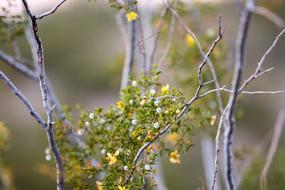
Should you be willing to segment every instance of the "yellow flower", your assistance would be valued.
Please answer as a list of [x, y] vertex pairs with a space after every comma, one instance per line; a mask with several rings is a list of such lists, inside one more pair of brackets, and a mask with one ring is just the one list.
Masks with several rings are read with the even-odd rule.
[[167, 86], [162, 86], [161, 91], [163, 94], [167, 94], [169, 91], [169, 84], [165, 85]]
[[178, 139], [178, 134], [176, 133], [171, 133], [167, 135], [165, 139], [166, 141], [167, 142], [174, 145], [177, 141]]
[[187, 34], [185, 38], [186, 45], [187, 44], [190, 48], [194, 47], [195, 43], [195, 41], [193, 37], [189, 34]]
[[215, 122], [216, 122], [217, 116], [215, 115], [214, 114], [211, 118], [210, 125], [213, 126], [214, 126]]
[[137, 19], [138, 15], [137, 13], [132, 11], [132, 12], [127, 13], [126, 15], [128, 22], [129, 22], [133, 21]]
[[116, 156], [117, 151], [113, 156], [111, 153], [107, 153], [107, 157], [105, 158], [109, 161], [109, 165], [112, 165], [116, 163], [117, 161], [117, 154]]
[[129, 189], [124, 186], [118, 186], [118, 189], [121, 190], [127, 190]]
[[170, 157], [169, 161], [174, 164], [180, 164], [181, 163], [180, 159], [180, 155], [179, 155], [177, 150], [175, 150], [175, 151], [170, 153]]
[[176, 111], [176, 114], [180, 114], [180, 110], [178, 108]]
[[122, 110], [124, 110], [125, 106], [125, 103], [122, 101], [120, 101], [116, 103], [117, 107]]
[[103, 183], [99, 181], [96, 181], [96, 184], [97, 190], [103, 190]]

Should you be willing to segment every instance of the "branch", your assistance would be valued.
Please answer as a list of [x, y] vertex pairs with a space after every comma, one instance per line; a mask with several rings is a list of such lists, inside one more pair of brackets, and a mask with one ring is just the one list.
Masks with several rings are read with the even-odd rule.
[[[134, 21], [129, 22], [128, 26], [129, 28], [128, 35], [129, 37], [128, 44], [126, 47], [126, 52], [122, 76], [121, 83], [121, 89], [122, 89], [128, 86], [129, 82], [129, 76], [130, 78], [132, 68], [134, 64], [135, 51], [136, 47], [136, 25], [137, 21], [136, 20], [132, 20]], [[125, 3], [128, 3], [128, 0], [125, 0]]]
[[[199, 50], [199, 51], [203, 58], [207, 57], [206, 61], [210, 68], [211, 73], [213, 78], [215, 82], [215, 86], [218, 90], [220, 87], [220, 86], [216, 72], [212, 62], [211, 61], [206, 55], [206, 54], [202, 46], [197, 37], [194, 33], [187, 25], [170, 3], [169, 0], [163, 0], [167, 8], [169, 8], [169, 9], [173, 16], [177, 19], [179, 23], [188, 34], [191, 35], [195, 42]], [[221, 95], [219, 91], [216, 92], [217, 98], [217, 100], [219, 108], [220, 113], [224, 112], [223, 111], [223, 107]]]
[[65, 3], [64, 2], [67, 0], [61, 0], [54, 8], [49, 11], [46, 12], [40, 15], [36, 16], [36, 19], [42, 19], [56, 12], [61, 5]]
[[272, 70], [272, 68], [266, 70], [262, 70], [262, 66], [265, 60], [270, 53], [276, 45], [281, 36], [285, 33], [285, 27], [275, 38], [273, 42], [269, 48], [267, 50], [262, 56], [260, 60], [257, 64], [255, 71], [241, 86], [239, 90], [240, 93], [251, 81], [252, 81], [263, 74]]
[[167, 14], [168, 10], [168, 8], [166, 8], [161, 12], [157, 28], [157, 33], [153, 43], [153, 48], [151, 52], [150, 59], [150, 68], [148, 70], [150, 71], [151, 70], [155, 60], [155, 56], [157, 51], [158, 44], [160, 36], [160, 33], [163, 26], [163, 21], [165, 18]]
[[29, 101], [21, 92], [13, 83], [0, 69], [0, 79], [4, 81], [5, 83], [16, 96], [22, 101], [29, 111], [32, 116], [40, 125], [44, 130], [45, 128], [46, 130], [47, 126], [45, 122], [41, 117], [35, 110], [32, 105]]
[[274, 156], [278, 146], [281, 134], [282, 134], [283, 127], [285, 116], [285, 111], [284, 109], [279, 112], [275, 125], [274, 130], [274, 132], [272, 138], [271, 143], [267, 156], [266, 161], [261, 174], [260, 181], [261, 186], [261, 190], [265, 190], [267, 185], [267, 179], [268, 171], [272, 162]]
[[40, 38], [38, 32], [37, 18], [31, 11], [26, 1], [27, 0], [22, 0], [25, 9], [29, 17], [32, 26], [33, 36], [36, 42], [37, 52], [37, 72], [39, 80], [39, 83], [42, 95], [42, 101], [47, 117], [47, 128], [46, 132], [48, 137], [49, 144], [55, 159], [56, 164], [57, 176], [57, 189], [59, 190], [63, 190], [64, 188], [64, 183], [63, 168], [62, 159], [57, 147], [56, 144], [54, 137], [53, 128], [52, 112], [53, 110], [49, 103], [49, 99], [50, 99], [48, 92], [47, 82], [47, 78], [45, 73], [44, 56], [43, 46]]
[[268, 9], [265, 8], [260, 6], [256, 6], [251, 10], [249, 10], [253, 13], [260, 15], [264, 17], [273, 23], [277, 26], [281, 28], [284, 28], [285, 26], [285, 21], [280, 17]]
[[38, 79], [37, 76], [34, 71], [11, 56], [0, 50], [0, 60], [1, 60], [7, 65], [11, 67], [19, 72], [24, 75], [29, 77], [30, 78], [34, 80], [36, 80]]
[[236, 56], [234, 74], [232, 82], [232, 90], [228, 103], [228, 110], [226, 114], [225, 120], [226, 126], [224, 134], [225, 136], [225, 142], [224, 144], [226, 168], [226, 183], [229, 190], [235, 190], [236, 188], [235, 182], [233, 174], [233, 152], [232, 147], [233, 141], [233, 137], [235, 125], [235, 121], [234, 116], [240, 84], [242, 79], [243, 72], [245, 61], [245, 46], [250, 20], [251, 13], [248, 9], [248, 7], [252, 6], [253, 2], [252, 0], [248, 0], [246, 7], [243, 8], [242, 14], [240, 20], [240, 24], [237, 38], [236, 43]]
[[138, 161], [141, 156], [146, 149], [157, 140], [162, 136], [168, 132], [171, 127], [173, 123], [181, 119], [184, 114], [188, 111], [193, 103], [197, 100], [201, 98], [201, 97], [199, 94], [204, 84], [202, 80], [202, 70], [206, 64], [205, 65], [205, 60], [210, 56], [217, 44], [222, 38], [222, 30], [220, 20], [219, 18], [219, 29], [218, 36], [214, 42], [213, 43], [210, 49], [207, 53], [205, 59], [200, 63], [198, 71], [198, 77], [199, 79], [198, 86], [194, 95], [183, 108], [179, 114], [178, 116], [177, 116], [163, 129], [149, 142], [148, 142], [141, 147], [138, 151], [133, 161], [133, 166], [129, 176], [128, 177], [126, 181], [126, 183], [128, 183], [136, 167]]

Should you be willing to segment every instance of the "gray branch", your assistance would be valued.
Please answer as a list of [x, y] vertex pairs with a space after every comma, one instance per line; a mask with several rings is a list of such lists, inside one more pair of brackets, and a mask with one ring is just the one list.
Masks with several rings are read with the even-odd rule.
[[41, 117], [35, 110], [31, 103], [29, 101], [22, 93], [13, 83], [0, 69], [0, 79], [4, 81], [5, 83], [16, 96], [22, 101], [29, 111], [30, 113], [34, 118], [40, 125], [44, 130], [45, 128], [46, 130], [47, 126], [45, 122]]
[[236, 188], [235, 180], [233, 175], [234, 171], [233, 166], [233, 152], [232, 147], [233, 141], [233, 137], [235, 126], [235, 119], [234, 115], [241, 82], [245, 63], [245, 49], [246, 39], [249, 27], [250, 19], [251, 14], [248, 8], [253, 5], [253, 1], [248, 0], [246, 7], [243, 8], [242, 13], [240, 20], [240, 24], [238, 34], [236, 41], [236, 58], [235, 62], [234, 75], [232, 81], [232, 85], [231, 89], [232, 93], [230, 95], [228, 103], [228, 109], [226, 113], [225, 120], [226, 125], [224, 134], [225, 136], [225, 141], [224, 145], [226, 168], [226, 183], [229, 190], [235, 190]]

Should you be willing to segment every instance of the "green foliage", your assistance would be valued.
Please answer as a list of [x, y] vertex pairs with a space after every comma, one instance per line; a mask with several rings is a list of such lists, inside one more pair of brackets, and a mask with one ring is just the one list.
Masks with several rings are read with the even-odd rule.
[[[200, 120], [199, 123], [193, 119], [202, 112], [196, 107], [191, 108], [182, 120], [176, 121], [175, 119], [185, 105], [185, 99], [181, 90], [173, 88], [171, 90], [168, 85], [163, 86], [158, 83], [158, 77], [160, 73], [155, 68], [152, 72], [150, 76], [141, 76], [139, 81], [132, 80], [131, 85], [122, 90], [118, 101], [115, 105], [111, 106], [106, 111], [101, 108], [95, 108], [92, 112], [81, 109], [78, 122], [68, 126], [62, 127], [63, 123], [57, 123], [57, 135], [58, 143], [64, 159], [66, 175], [66, 180], [79, 189], [85, 189], [94, 188], [96, 182], [103, 185], [107, 189], [116, 189], [120, 186], [130, 189], [141, 189], [143, 184], [144, 176], [150, 176], [155, 172], [152, 168], [159, 153], [170, 156], [171, 163], [180, 163], [179, 157], [179, 153], [186, 151], [192, 146], [190, 139], [192, 129], [197, 126], [203, 126], [210, 119]], [[148, 148], [142, 158], [137, 165], [133, 165], [133, 161], [138, 151], [145, 143], [152, 142], [159, 132], [170, 124], [172, 125], [171, 129], [165, 138], [159, 138], [159, 144], [155, 143]], [[83, 150], [71, 144], [66, 139], [66, 133], [71, 130], [76, 131], [77, 135], [83, 138], [86, 146]], [[76, 120], [68, 113], [67, 117], [71, 121]], [[126, 183], [129, 175], [132, 175], [130, 182]]]

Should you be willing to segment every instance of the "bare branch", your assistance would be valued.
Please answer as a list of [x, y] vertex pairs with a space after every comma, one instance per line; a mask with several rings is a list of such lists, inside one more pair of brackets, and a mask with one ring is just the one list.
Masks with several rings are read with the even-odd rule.
[[161, 13], [158, 24], [157, 28], [157, 32], [158, 31], [154, 40], [153, 48], [151, 52], [150, 59], [150, 68], [148, 70], [150, 71], [152, 69], [152, 65], [154, 64], [156, 52], [157, 51], [158, 43], [160, 37], [160, 33], [161, 29], [163, 26], [163, 21], [165, 18], [167, 14], [168, 10], [168, 8], [165, 8]]
[[41, 117], [35, 110], [32, 105], [29, 101], [21, 92], [13, 83], [0, 69], [0, 79], [4, 81], [5, 83], [16, 96], [22, 101], [29, 111], [30, 113], [40, 125], [44, 130], [45, 128], [46, 130], [47, 126], [45, 122]]
[[[124, 64], [122, 76], [121, 83], [121, 89], [125, 88], [129, 83], [129, 76], [130, 78], [132, 68], [134, 64], [134, 60], [136, 47], [136, 25], [137, 21], [135, 20], [134, 20], [128, 23], [128, 35], [129, 37], [128, 44], [126, 47], [126, 52]], [[129, 0], [125, 0], [125, 3], [128, 3]]]
[[45, 74], [44, 54], [42, 42], [40, 36], [39, 38], [37, 19], [35, 15], [33, 15], [30, 9], [26, 0], [22, 0], [25, 9], [29, 17], [32, 26], [33, 36], [36, 42], [37, 52], [37, 72], [39, 80], [39, 83], [42, 95], [42, 101], [47, 117], [47, 127], [46, 131], [48, 138], [50, 147], [52, 151], [54, 158], [55, 158], [57, 174], [57, 189], [59, 190], [63, 190], [64, 188], [64, 181], [63, 168], [62, 159], [57, 147], [56, 144], [54, 137], [53, 128], [52, 109], [49, 103], [49, 99], [50, 99], [48, 91], [47, 81], [46, 72]]
[[220, 144], [220, 137], [222, 132], [224, 120], [225, 114], [227, 110], [227, 107], [226, 107], [220, 117], [220, 118], [217, 131], [215, 141], [215, 162], [214, 167], [215, 169], [213, 177], [211, 186], [211, 190], [213, 190], [215, 189], [215, 185], [217, 178], [218, 171], [219, 165], [219, 160]]
[[46, 12], [38, 16], [36, 16], [36, 19], [42, 19], [56, 12], [61, 5], [63, 5], [66, 0], [61, 0], [54, 8], [49, 11]]
[[236, 56], [234, 74], [232, 81], [232, 92], [229, 98], [228, 105], [228, 110], [226, 114], [225, 120], [226, 126], [224, 134], [225, 136], [225, 141], [224, 145], [226, 168], [226, 183], [229, 190], [235, 190], [236, 188], [235, 182], [233, 174], [233, 152], [232, 147], [233, 141], [233, 137], [235, 126], [235, 121], [234, 116], [237, 99], [240, 85], [242, 78], [245, 61], [245, 47], [246, 39], [249, 27], [251, 13], [248, 9], [248, 7], [252, 6], [253, 2], [252, 0], [248, 0], [246, 7], [243, 8], [242, 14], [240, 20], [240, 24], [237, 38], [236, 43]]
[[18, 61], [14, 58], [11, 56], [0, 50], [0, 60], [1, 60], [6, 64], [19, 72], [24, 75], [29, 77], [30, 78], [34, 80], [36, 80], [38, 79], [36, 74], [35, 74], [34, 70], [31, 69], [25, 65]]
[[251, 11], [256, 14], [260, 15], [264, 17], [273, 23], [277, 26], [281, 28], [284, 28], [285, 26], [285, 21], [280, 17], [268, 9], [265, 8], [260, 6], [255, 6]]
[[267, 156], [266, 161], [261, 174], [260, 181], [261, 186], [261, 190], [265, 190], [267, 185], [267, 179], [268, 171], [272, 162], [274, 156], [277, 149], [279, 143], [280, 137], [282, 133], [284, 123], [285, 115], [285, 111], [284, 109], [279, 112], [275, 125], [274, 130], [274, 132], [272, 138], [271, 143]]
[[239, 90], [239, 92], [245, 89], [246, 86], [252, 81], [263, 74], [272, 70], [272, 68], [266, 70], [262, 70], [262, 66], [265, 60], [270, 53], [276, 45], [281, 36], [285, 33], [285, 27], [275, 38], [273, 42], [269, 48], [267, 50], [262, 56], [260, 60], [257, 64], [255, 71], [241, 86]]

